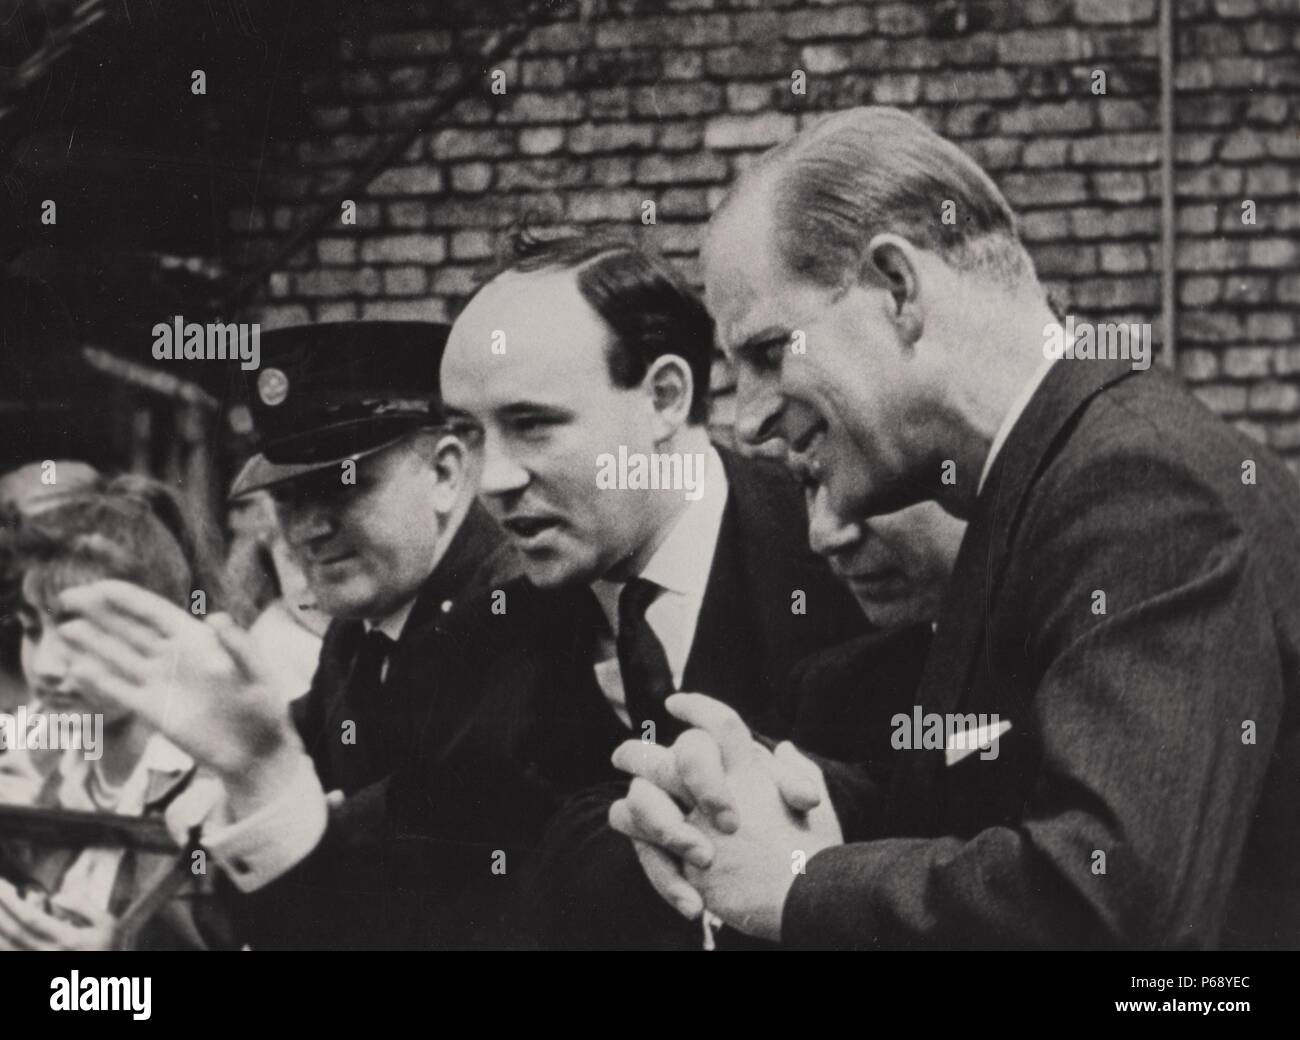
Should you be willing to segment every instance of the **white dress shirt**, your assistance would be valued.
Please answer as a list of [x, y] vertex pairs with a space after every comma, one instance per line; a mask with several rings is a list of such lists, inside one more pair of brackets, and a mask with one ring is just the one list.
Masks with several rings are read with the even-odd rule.
[[1057, 359], [1044, 359], [1043, 363], [1039, 366], [1014, 399], [996, 433], [983, 466], [976, 494], [981, 492], [990, 471], [1007, 438]]
[[[639, 576], [663, 589], [646, 611], [646, 620], [664, 649], [675, 687], [680, 689], [702, 607], [730, 488], [721, 459], [712, 445], [707, 450], [702, 496], [686, 505]], [[623, 723], [631, 727], [619, 665], [611, 643], [603, 647], [602, 659], [594, 663], [596, 679], [610, 704]], [[618, 603], [625, 583], [600, 579], [591, 586], [615, 636], [618, 630]]]

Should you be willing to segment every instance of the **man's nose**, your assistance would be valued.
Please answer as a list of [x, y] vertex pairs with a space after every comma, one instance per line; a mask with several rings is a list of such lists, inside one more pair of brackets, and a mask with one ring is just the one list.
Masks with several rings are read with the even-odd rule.
[[837, 516], [831, 505], [828, 491], [824, 485], [819, 487], [809, 503], [809, 539], [811, 548], [821, 556], [830, 557], [860, 542], [864, 534], [863, 526], [859, 522], [846, 520]]
[[736, 417], [735, 434], [740, 443], [753, 447], [757, 447], [782, 436], [781, 423], [783, 404], [777, 376], [752, 372], [747, 365], [742, 364], [738, 367], [736, 389]]
[[483, 456], [479, 490], [479, 494], [485, 496], [501, 496], [520, 491], [528, 485], [530, 478], [528, 471], [518, 463], [514, 457], [502, 447], [500, 438], [488, 432], [484, 437], [482, 449]]
[[330, 511], [317, 503], [305, 501], [282, 501], [276, 503], [276, 511], [284, 537], [290, 548], [296, 550], [315, 542], [329, 538], [337, 529], [337, 525]]

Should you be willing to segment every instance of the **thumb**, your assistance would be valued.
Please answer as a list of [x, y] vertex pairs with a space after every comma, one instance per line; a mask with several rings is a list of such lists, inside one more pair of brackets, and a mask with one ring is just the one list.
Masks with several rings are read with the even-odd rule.
[[798, 813], [807, 813], [822, 803], [823, 782], [820, 769], [790, 742], [786, 741], [776, 745], [771, 762], [773, 777], [783, 800], [791, 811]]

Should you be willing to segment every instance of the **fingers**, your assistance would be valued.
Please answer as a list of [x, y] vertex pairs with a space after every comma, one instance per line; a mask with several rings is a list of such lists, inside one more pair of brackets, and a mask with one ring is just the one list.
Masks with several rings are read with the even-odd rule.
[[99, 696], [133, 712], [138, 712], [152, 720], [159, 713], [150, 709], [151, 700], [146, 686], [138, 685], [116, 673], [96, 657], [87, 652], [74, 655], [68, 664], [67, 675], [75, 686]]
[[25, 902], [13, 886], [0, 879], [0, 934], [19, 949], [31, 950], [50, 949], [58, 946], [57, 920]]
[[208, 618], [209, 627], [214, 631], [218, 640], [247, 679], [253, 681], [261, 677], [265, 672], [252, 638], [225, 613], [215, 613]]
[[616, 749], [611, 760], [614, 766], [622, 771], [644, 779], [673, 796], [686, 801], [690, 801], [690, 794], [683, 788], [679, 778], [676, 757], [676, 749], [681, 739], [671, 750], [656, 744], [639, 740], [627, 740]]
[[702, 833], [687, 823], [680, 809], [665, 792], [640, 777], [633, 779], [626, 798], [614, 802], [609, 811], [609, 822], [612, 828], [630, 838], [654, 844], [702, 869], [706, 869], [713, 860], [713, 846]]
[[[139, 641], [143, 638], [164, 639], [178, 634], [187, 622], [193, 621], [192, 616], [168, 600], [138, 585], [115, 579], [105, 579], [63, 590], [59, 595], [60, 603], [67, 612], [88, 617], [105, 630], [124, 639]], [[148, 643], [137, 649], [148, 650]]]
[[695, 919], [703, 911], [703, 900], [699, 893], [682, 877], [677, 862], [656, 846], [634, 839], [633, 845], [645, 875], [656, 892], [687, 919]]
[[86, 619], [77, 618], [61, 623], [58, 627], [59, 635], [77, 654], [91, 657], [117, 676], [130, 682], [141, 682], [148, 671], [148, 660], [143, 653], [128, 643], [117, 638]]
[[789, 809], [797, 813], [807, 813], [821, 804], [824, 785], [820, 768], [805, 756], [788, 740], [777, 745], [770, 761], [771, 772], [783, 800]]
[[691, 729], [682, 734], [673, 746], [677, 774], [690, 802], [708, 813], [716, 827], [724, 833], [734, 833], [739, 826], [734, 803], [725, 775], [722, 752], [718, 744], [710, 734], [700, 729]]
[[676, 717], [695, 727], [705, 730], [716, 742], [721, 752], [724, 769], [729, 770], [748, 763], [753, 753], [753, 743], [750, 730], [735, 711], [721, 702], [701, 694], [674, 694], [665, 701], [666, 709]]

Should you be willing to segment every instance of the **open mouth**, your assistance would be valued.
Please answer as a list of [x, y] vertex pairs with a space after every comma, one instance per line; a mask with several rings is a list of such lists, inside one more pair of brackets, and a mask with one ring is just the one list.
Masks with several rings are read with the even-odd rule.
[[553, 518], [526, 516], [513, 516], [502, 521], [502, 526], [521, 542], [529, 542], [537, 538], [546, 532], [556, 528], [560, 525], [560, 521]]

